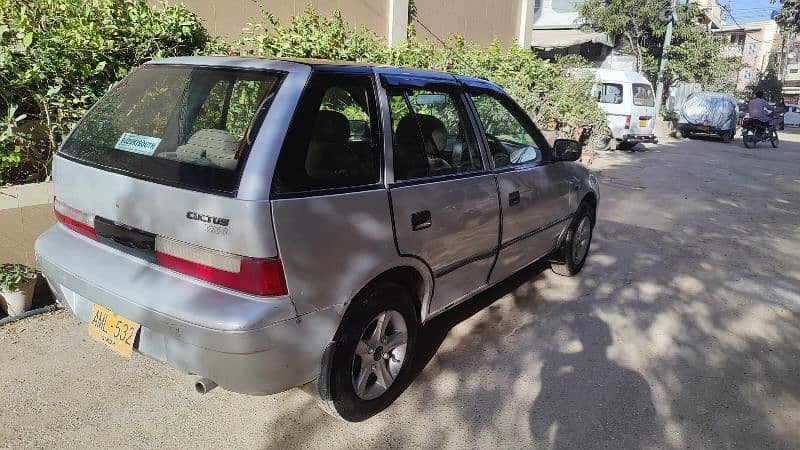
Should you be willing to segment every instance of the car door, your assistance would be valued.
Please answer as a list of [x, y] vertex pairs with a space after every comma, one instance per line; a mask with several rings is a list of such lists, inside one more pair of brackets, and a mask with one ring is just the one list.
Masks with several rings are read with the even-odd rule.
[[626, 88], [631, 90], [631, 94], [629, 97], [632, 101], [631, 111], [630, 134], [637, 135], [652, 135], [655, 121], [655, 100], [652, 88], [649, 84], [641, 83], [626, 84]]
[[434, 290], [428, 313], [435, 314], [455, 304], [486, 285], [491, 266], [496, 254], [499, 228], [499, 209], [496, 183], [479, 148], [474, 127], [458, 84], [454, 82], [448, 89], [431, 91], [419, 88], [392, 88], [387, 93], [393, 136], [393, 183], [389, 185], [398, 251], [404, 255], [411, 255], [424, 261], [434, 274]]
[[500, 197], [502, 214], [501, 241], [497, 261], [490, 277], [490, 282], [494, 283], [503, 279], [553, 250], [560, 235], [566, 226], [576, 206], [573, 191], [578, 182], [561, 163], [551, 162], [551, 148], [522, 110], [509, 98], [500, 92], [470, 92], [471, 99], [481, 124], [493, 165]]

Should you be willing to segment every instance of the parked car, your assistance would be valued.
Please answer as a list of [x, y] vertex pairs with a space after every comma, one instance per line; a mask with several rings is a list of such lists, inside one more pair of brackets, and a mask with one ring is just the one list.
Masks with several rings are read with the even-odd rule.
[[784, 126], [800, 126], [800, 105], [787, 105], [787, 111], [784, 116]]
[[[246, 394], [270, 394], [313, 382], [327, 412], [350, 421], [364, 420], [389, 405], [409, 383], [421, 325], [541, 258], [546, 258], [555, 272], [570, 277], [582, 269], [590, 246], [598, 201], [597, 181], [577, 160], [582, 152], [575, 141], [557, 139], [551, 147], [521, 108], [496, 85], [484, 80], [437, 72], [314, 61], [284, 61], [252, 58], [182, 57], [149, 62], [124, 79], [89, 111], [53, 158], [57, 223], [36, 241], [36, 258], [59, 300], [87, 325], [90, 335], [124, 355], [137, 351], [200, 378], [195, 386], [202, 393], [216, 386]], [[121, 368], [118, 376], [106, 383], [125, 382]]]
[[698, 135], [717, 136], [727, 143], [732, 141], [735, 136], [738, 119], [739, 109], [735, 99], [728, 94], [717, 92], [698, 92], [689, 96], [681, 111], [677, 125], [677, 129], [680, 136], [691, 137]]
[[652, 86], [648, 80], [637, 72], [606, 69], [597, 69], [593, 71], [597, 81], [594, 90], [599, 106], [607, 113], [607, 124], [612, 136], [607, 140], [598, 143], [598, 150], [606, 150], [612, 147], [620, 149], [629, 149], [640, 143], [658, 143], [657, 139], [653, 133], [655, 122], [655, 99]]

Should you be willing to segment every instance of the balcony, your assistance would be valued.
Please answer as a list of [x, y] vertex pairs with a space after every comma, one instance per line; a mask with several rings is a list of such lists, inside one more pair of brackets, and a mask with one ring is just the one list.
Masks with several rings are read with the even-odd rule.
[[741, 58], [744, 53], [744, 47], [740, 45], [726, 45], [723, 49], [723, 57], [728, 58]]

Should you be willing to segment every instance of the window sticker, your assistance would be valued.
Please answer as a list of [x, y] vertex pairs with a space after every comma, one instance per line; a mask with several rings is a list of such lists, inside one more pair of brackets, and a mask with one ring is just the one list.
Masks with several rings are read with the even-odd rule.
[[150, 156], [154, 154], [156, 149], [160, 143], [162, 139], [153, 137], [140, 135], [131, 133], [123, 133], [115, 145], [115, 149]]

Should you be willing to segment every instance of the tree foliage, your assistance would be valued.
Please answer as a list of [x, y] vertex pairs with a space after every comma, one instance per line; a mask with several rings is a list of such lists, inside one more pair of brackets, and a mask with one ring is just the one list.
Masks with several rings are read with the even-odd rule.
[[170, 6], [165, 3], [156, 7], [149, 6], [142, 0], [0, 0], [0, 120], [0, 184], [13, 178], [17, 180], [40, 179], [46, 172], [52, 151], [86, 110], [102, 96], [109, 86], [126, 75], [130, 69], [152, 58], [193, 54], [203, 50], [212, 42], [198, 18], [182, 6]]
[[263, 12], [262, 22], [248, 24], [236, 46], [239, 52], [264, 56], [331, 59], [431, 69], [487, 78], [501, 86], [523, 107], [540, 126], [567, 131], [578, 125], [591, 125], [599, 130], [604, 125], [605, 115], [590, 94], [592, 80], [566, 76], [569, 70], [587, 63], [571, 57], [554, 65], [538, 58], [534, 52], [512, 45], [506, 48], [496, 42], [486, 47], [468, 41], [457, 35], [451, 36], [447, 48], [437, 43], [418, 40], [411, 36], [405, 44], [392, 47], [381, 37], [366, 29], [357, 29], [348, 24], [337, 10], [330, 17], [322, 15], [310, 6], [302, 14], [295, 17], [287, 24], [283, 24], [268, 12]]
[[[618, 37], [621, 41], [621, 52], [637, 57], [639, 70], [654, 81], [657, 77], [666, 29], [666, 25], [658, 20], [658, 15], [668, 4], [662, 0], [588, 0], [579, 6], [579, 12], [586, 25], [592, 28]], [[738, 70], [738, 63], [723, 57], [724, 40], [715, 36], [699, 21], [703, 15], [702, 10], [695, 3], [679, 6], [677, 13], [678, 20], [673, 27], [673, 36], [669, 52], [669, 61], [665, 73], [665, 81], [668, 85], [675, 81], [697, 82], [702, 84], [708, 89], [733, 91], [735, 79], [730, 75]]]
[[800, 33], [800, 0], [781, 0], [782, 5], [776, 18], [777, 23], [779, 24], [784, 31], [789, 32]]
[[759, 73], [757, 77], [754, 77], [755, 82], [749, 85], [745, 88], [744, 97], [748, 98], [752, 98], [755, 92], [763, 91], [765, 99], [776, 102], [782, 96], [783, 84], [778, 74], [778, 61], [777, 54], [774, 53], [770, 55], [767, 67], [764, 73]]

